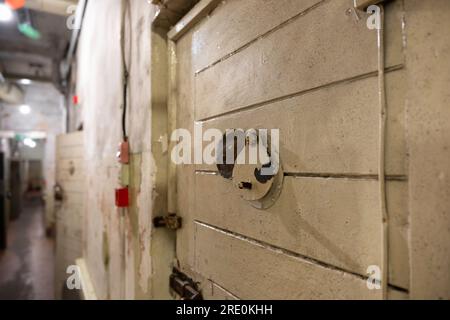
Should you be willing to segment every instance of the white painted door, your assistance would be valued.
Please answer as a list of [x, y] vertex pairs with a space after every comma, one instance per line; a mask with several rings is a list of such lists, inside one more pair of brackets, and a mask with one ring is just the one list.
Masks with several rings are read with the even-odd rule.
[[[285, 173], [281, 193], [274, 205], [265, 210], [257, 209], [241, 197], [233, 182], [220, 176], [215, 165], [181, 165], [177, 167], [177, 212], [183, 219], [183, 228], [177, 231], [177, 258], [182, 271], [199, 281], [205, 298], [276, 299], [378, 299], [382, 297], [381, 291], [367, 287], [367, 270], [372, 266], [382, 268], [384, 251], [378, 175], [379, 157], [379, 120], [377, 31], [367, 29], [365, 13], [353, 11], [353, 0], [320, 1], [316, 0], [229, 0], [223, 2], [204, 0], [186, 17], [179, 29], [183, 33], [171, 32], [176, 58], [176, 74], [172, 75], [172, 92], [176, 92], [176, 127], [194, 132], [194, 123], [202, 124], [203, 129], [263, 128], [280, 130], [280, 159]], [[389, 297], [406, 297], [409, 286], [407, 231], [407, 178], [404, 121], [404, 78], [402, 47], [402, 1], [395, 1], [386, 6], [386, 55], [388, 112], [386, 162], [388, 211], [390, 215], [389, 234]], [[185, 28], [196, 20], [200, 21], [189, 29]]]
[[68, 267], [75, 264], [75, 260], [82, 256], [82, 215], [85, 190], [84, 160], [83, 139], [83, 132], [77, 132], [57, 136], [56, 149], [56, 182], [55, 191], [56, 235], [56, 278], [55, 289], [57, 298], [63, 298], [63, 289], [67, 295], [66, 280], [69, 275], [66, 272]]

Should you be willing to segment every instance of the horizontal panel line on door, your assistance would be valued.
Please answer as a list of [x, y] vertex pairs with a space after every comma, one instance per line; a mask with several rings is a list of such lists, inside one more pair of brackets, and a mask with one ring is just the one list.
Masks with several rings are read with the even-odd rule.
[[[254, 239], [238, 233], [215, 226], [198, 220], [194, 220], [194, 224], [195, 223], [201, 226], [240, 240], [247, 242], [259, 247], [272, 251], [276, 253], [281, 253], [293, 258], [302, 260], [317, 266], [327, 269], [345, 273], [365, 281], [369, 278], [367, 276], [338, 267], [331, 265], [319, 260], [294, 252], [281, 247], [275, 246], [269, 243]], [[409, 290], [402, 288], [389, 284], [389, 288], [396, 290], [407, 293], [409, 292]]]
[[[378, 180], [378, 175], [370, 174], [356, 174], [322, 173], [312, 173], [298, 172], [300, 173], [292, 172], [285, 172], [283, 175], [293, 177], [303, 177], [318, 178], [331, 179], [329, 178], [338, 179], [343, 179], [364, 180]], [[386, 181], [408, 181], [408, 177], [404, 175], [386, 175]]]
[[[351, 174], [329, 173], [318, 173], [296, 172], [285, 172], [284, 176], [290, 177], [309, 178], [337, 179], [342, 179], [365, 180], [378, 180], [378, 175], [370, 174]], [[408, 177], [404, 175], [387, 175], [386, 178], [387, 181], [400, 181], [404, 182], [408, 181]], [[209, 175], [218, 176], [220, 172], [212, 170], [195, 170], [195, 174], [202, 175]]]
[[[236, 114], [242, 112], [256, 109], [277, 102], [297, 97], [320, 90], [343, 84], [365, 79], [372, 77], [378, 76], [378, 71], [374, 71], [353, 77], [335, 81], [316, 87], [311, 88], [298, 92], [274, 98], [266, 101], [260, 102], [246, 106], [241, 107], [227, 112], [216, 114], [216, 115], [196, 120], [196, 122], [202, 123], [206, 122], [230, 115]], [[404, 64], [401, 64], [390, 67], [385, 68], [386, 73], [394, 72], [400, 70], [404, 68]]]
[[319, 2], [297, 14], [278, 25], [262, 34], [251, 40], [245, 44], [233, 51], [225, 55], [221, 58], [207, 66], [201, 69], [196, 71], [195, 74], [197, 75], [205, 71], [226, 60], [244, 50], [259, 40], [265, 38], [275, 32], [298, 19], [299, 18], [304, 16], [310, 12], [326, 2], [328, 0], [320, 0]]
[[210, 281], [213, 285], [217, 286], [217, 287], [225, 292], [234, 298], [238, 300], [242, 300], [242, 299], [238, 297], [238, 296], [231, 292], [227, 289], [223, 287], [223, 286], [219, 284], [215, 281], [211, 279], [208, 279], [208, 281]]

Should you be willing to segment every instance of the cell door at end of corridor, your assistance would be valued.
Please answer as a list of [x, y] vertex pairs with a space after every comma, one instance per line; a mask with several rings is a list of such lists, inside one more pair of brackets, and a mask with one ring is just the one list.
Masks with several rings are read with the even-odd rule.
[[67, 295], [71, 293], [66, 286], [66, 281], [68, 276], [67, 271], [68, 267], [76, 264], [74, 261], [82, 256], [82, 214], [85, 189], [83, 131], [65, 134], [57, 136], [56, 145], [56, 182], [53, 195], [54, 199], [56, 227], [56, 250], [55, 291], [57, 299], [71, 299]]

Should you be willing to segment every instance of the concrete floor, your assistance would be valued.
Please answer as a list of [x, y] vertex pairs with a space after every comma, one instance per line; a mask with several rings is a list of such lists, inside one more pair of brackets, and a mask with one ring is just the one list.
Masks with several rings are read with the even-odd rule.
[[43, 207], [42, 202], [38, 199], [29, 200], [25, 203], [20, 216], [18, 220], [11, 222], [8, 229], [8, 248], [4, 251], [0, 251], [0, 300], [8, 299], [10, 300], [29, 299], [33, 300], [54, 299], [54, 244], [53, 240], [46, 237], [43, 222]]

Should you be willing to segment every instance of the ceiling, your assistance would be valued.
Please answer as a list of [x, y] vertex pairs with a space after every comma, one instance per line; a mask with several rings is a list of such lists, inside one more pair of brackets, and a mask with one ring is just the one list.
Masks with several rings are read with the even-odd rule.
[[[40, 39], [34, 40], [23, 35], [18, 29], [18, 14], [16, 13], [13, 21], [5, 22], [0, 22], [0, 70], [6, 79], [12, 80], [25, 78], [33, 80], [46, 81], [50, 81], [58, 85], [59, 83], [59, 64], [66, 52], [70, 39], [71, 32], [66, 26], [67, 16], [27, 8], [33, 27], [39, 31], [41, 35]], [[52, 0], [53, 5], [59, 1], [61, 4], [74, 3], [78, 1], [56, 0]], [[40, 10], [47, 10], [43, 6]], [[46, 2], [41, 0], [42, 3]]]

